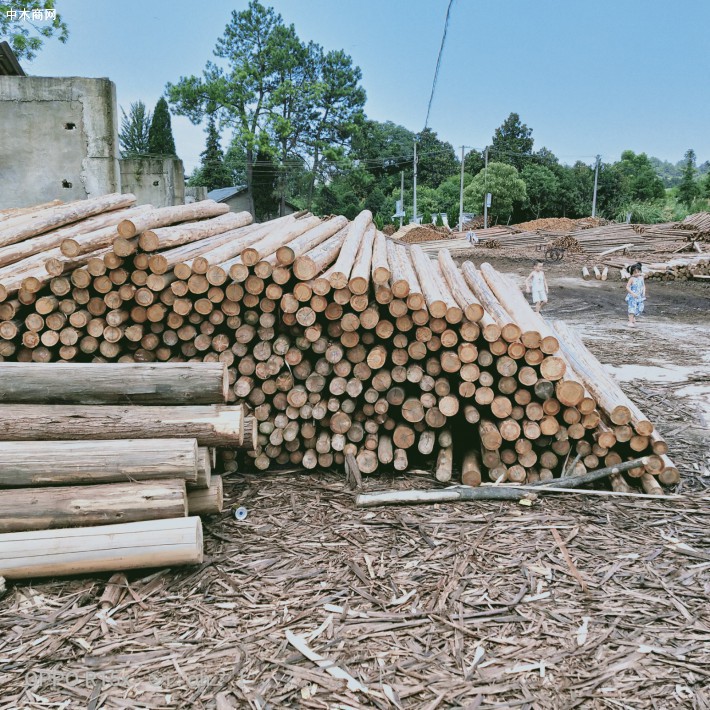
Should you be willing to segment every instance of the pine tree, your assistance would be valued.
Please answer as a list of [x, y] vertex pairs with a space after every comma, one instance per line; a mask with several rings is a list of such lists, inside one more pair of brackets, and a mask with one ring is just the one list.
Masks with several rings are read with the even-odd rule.
[[693, 149], [689, 149], [684, 156], [685, 162], [682, 169], [682, 174], [681, 181], [678, 187], [678, 200], [689, 208], [691, 207], [692, 203], [700, 194], [700, 185], [695, 181], [696, 169], [695, 162], [697, 158]]
[[148, 143], [149, 143], [149, 153], [156, 155], [161, 155], [176, 156], [176, 151], [175, 144], [172, 132], [170, 114], [167, 102], [162, 96], [157, 102], [150, 127]]
[[147, 110], [145, 105], [142, 101], [138, 101], [130, 105], [129, 114], [126, 114], [125, 110], [121, 109], [123, 114], [119, 136], [120, 145], [123, 157], [129, 157], [135, 155], [145, 154], [149, 152], [149, 132], [151, 124], [151, 114]]
[[201, 154], [201, 168], [202, 184], [206, 186], [209, 190], [225, 187], [231, 185], [231, 177], [228, 168], [225, 166], [223, 153], [220, 143], [214, 116], [211, 114], [208, 122], [206, 148]]

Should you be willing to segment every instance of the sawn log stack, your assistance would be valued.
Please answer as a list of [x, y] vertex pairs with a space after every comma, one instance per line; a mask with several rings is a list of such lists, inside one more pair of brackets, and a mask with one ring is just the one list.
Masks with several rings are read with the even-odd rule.
[[[0, 271], [0, 357], [9, 362], [225, 363], [229, 372], [228, 401], [247, 405], [255, 420], [256, 447], [247, 465], [262, 470], [272, 466], [341, 467], [351, 453], [362, 473], [427, 467], [442, 482], [459, 473], [474, 486], [482, 480], [532, 482], [644, 456], [649, 463], [611, 481], [620, 491], [635, 485], [647, 491], [679, 480], [664, 443], [647, 418], [628, 407], [627, 399], [581, 342], [536, 315], [513, 283], [488, 264], [458, 266], [444, 248], [430, 258], [416, 245], [405, 245], [384, 236], [366, 210], [350, 221], [343, 217], [317, 218], [304, 212], [256, 225], [248, 214], [223, 214], [221, 205], [206, 203], [144, 211], [117, 219], [112, 242], [84, 236], [75, 220], [73, 240], [86, 246], [72, 257], [64, 240], [56, 247], [63, 256], [42, 262], [41, 251]], [[42, 231], [31, 231], [18, 216], [13, 229], [0, 222], [0, 232], [14, 245], [41, 239], [54, 244], [51, 219], [36, 222]], [[227, 472], [237, 470], [234, 454], [225, 451], [222, 464]], [[110, 204], [105, 210], [136, 209], [133, 203]], [[29, 422], [26, 408], [12, 411]]]

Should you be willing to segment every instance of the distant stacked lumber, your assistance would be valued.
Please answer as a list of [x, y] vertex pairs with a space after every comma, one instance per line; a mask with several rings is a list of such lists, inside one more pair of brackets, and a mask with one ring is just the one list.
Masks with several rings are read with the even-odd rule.
[[[220, 214], [165, 226], [165, 221], [189, 215], [171, 207], [132, 217], [102, 257], [68, 270], [34, 292], [27, 283], [0, 306], [0, 355], [7, 360], [43, 362], [98, 360], [125, 363], [218, 362], [229, 367], [229, 400], [252, 408], [257, 446], [247, 464], [261, 470], [276, 466], [300, 466], [306, 469], [342, 467], [351, 455], [362, 473], [427, 467], [443, 482], [465, 468], [468, 480], [475, 480], [477, 464], [483, 478], [518, 482], [563, 475], [567, 459], [586, 469], [635, 453], [652, 453], [651, 442], [609, 433], [594, 395], [559, 348], [558, 339], [534, 313], [519, 288], [488, 265], [456, 264], [440, 241], [424, 247], [384, 237], [365, 210], [352, 221], [336, 216], [321, 220], [306, 212], [255, 225], [245, 215]], [[15, 439], [41, 419], [41, 412], [24, 402], [13, 405], [5, 427]], [[81, 426], [105, 427], [133, 437], [131, 406], [124, 401], [103, 405], [116, 409], [112, 425], [81, 420]], [[145, 435], [164, 437], [154, 422], [175, 420], [142, 402]], [[65, 418], [53, 410], [47, 432], [76, 431], [75, 412]], [[233, 450], [221, 451], [222, 464], [228, 472], [238, 468]], [[508, 235], [511, 229], [497, 226], [485, 233]], [[182, 437], [188, 434], [177, 421], [169, 427]]]
[[[664, 262], [642, 263], [643, 274], [649, 279], [665, 281], [685, 281], [695, 279], [705, 279], [710, 277], [710, 256], [702, 254], [692, 257], [678, 257]], [[630, 259], [618, 258], [613, 258], [604, 262], [609, 266], [615, 267], [627, 271], [635, 261]]]
[[[250, 446], [251, 420], [246, 427], [242, 406], [225, 404], [227, 373], [224, 363], [105, 364], [55, 363], [0, 363], [0, 534], [0, 549], [0, 574], [9, 578], [56, 574], [106, 571], [156, 565], [198, 563], [202, 558], [200, 521], [187, 515], [214, 514], [222, 509], [221, 477], [212, 475], [212, 456], [207, 446]], [[160, 543], [173, 551], [153, 558], [145, 554], [155, 549], [149, 531], [160, 531]], [[34, 540], [44, 540], [46, 547], [34, 554]], [[82, 527], [82, 536], [57, 530]], [[116, 406], [116, 401], [141, 403]], [[110, 526], [111, 537], [100, 526]]]
[[705, 211], [693, 214], [688, 216], [676, 225], [678, 230], [692, 230], [695, 234], [692, 240], [703, 241], [710, 239], [710, 212]]

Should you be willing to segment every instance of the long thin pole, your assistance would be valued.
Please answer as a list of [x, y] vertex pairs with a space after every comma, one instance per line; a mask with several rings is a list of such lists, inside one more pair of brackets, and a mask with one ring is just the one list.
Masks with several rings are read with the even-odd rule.
[[598, 176], [600, 160], [600, 155], [597, 155], [596, 158], [595, 172], [594, 181], [593, 202], [592, 207], [592, 217], [596, 216], [597, 195], [598, 181]]
[[460, 187], [460, 203], [459, 226], [459, 230], [463, 230], [463, 204], [464, 182], [464, 156], [465, 146], [461, 146], [461, 164]]
[[417, 150], [416, 139], [414, 145], [413, 172], [413, 222], [418, 224], [417, 217]]
[[[401, 194], [400, 198], [401, 202], [402, 210], [404, 209], [404, 173], [402, 170], [401, 175]], [[403, 223], [403, 219], [401, 215], [400, 217], [400, 230], [401, 228]]]
[[488, 153], [488, 147], [485, 148], [484, 181], [484, 229], [488, 228], [488, 223], [487, 184]]

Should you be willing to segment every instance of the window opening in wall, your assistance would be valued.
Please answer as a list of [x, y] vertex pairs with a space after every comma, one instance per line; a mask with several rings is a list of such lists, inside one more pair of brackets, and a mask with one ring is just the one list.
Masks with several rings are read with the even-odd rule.
[[72, 188], [72, 183], [67, 180], [62, 180], [62, 187], [65, 188]]
[[73, 130], [76, 128], [76, 124], [72, 122], [68, 122], [70, 123], [65, 123], [64, 128], [67, 130]]

